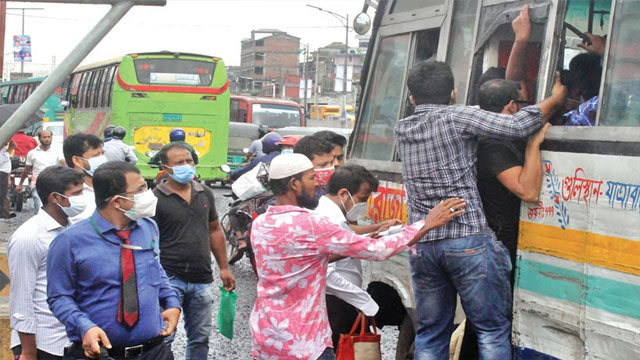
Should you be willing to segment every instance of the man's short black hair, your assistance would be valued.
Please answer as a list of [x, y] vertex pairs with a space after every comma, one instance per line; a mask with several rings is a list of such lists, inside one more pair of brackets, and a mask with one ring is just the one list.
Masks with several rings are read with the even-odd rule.
[[313, 135], [309, 135], [300, 139], [296, 144], [294, 148], [294, 153], [300, 153], [306, 156], [312, 161], [314, 155], [321, 155], [331, 153], [333, 149], [334, 145]]
[[83, 157], [83, 154], [90, 149], [94, 149], [103, 146], [103, 141], [95, 135], [83, 133], [80, 133], [69, 136], [64, 140], [63, 147], [63, 152], [67, 165], [72, 168], [74, 167], [73, 164], [72, 159], [74, 156]]
[[337, 168], [329, 180], [327, 187], [327, 192], [336, 196], [339, 190], [345, 188], [353, 195], [360, 191], [360, 188], [363, 183], [368, 183], [370, 186], [372, 191], [376, 191], [379, 185], [379, 182], [377, 178], [362, 166], [353, 164], [350, 164]]
[[326, 130], [322, 131], [320, 131], [313, 134], [313, 136], [328, 142], [335, 146], [339, 146], [343, 148], [345, 147], [347, 143], [347, 139], [343, 136], [332, 131]]
[[481, 85], [478, 94], [478, 102], [481, 109], [493, 112], [499, 113], [509, 102], [519, 100], [520, 96], [520, 83], [502, 79], [496, 79], [487, 81]]
[[294, 178], [301, 181], [304, 172], [303, 172], [281, 179], [269, 179], [269, 187], [274, 195], [278, 196], [286, 194], [289, 190], [288, 185], [291, 179]]
[[41, 139], [41, 137], [45, 131], [46, 132], [50, 134], [49, 135], [53, 136], [53, 134], [51, 130], [43, 129], [39, 131], [38, 131], [37, 135], [38, 139]]
[[83, 184], [84, 180], [83, 174], [71, 168], [60, 165], [55, 165], [47, 167], [41, 171], [36, 180], [36, 187], [38, 194], [43, 206], [47, 205], [49, 195], [54, 192], [64, 195], [64, 193], [70, 186]]
[[134, 165], [130, 163], [121, 161], [109, 161], [100, 166], [95, 172], [93, 178], [93, 185], [95, 193], [95, 199], [97, 207], [101, 209], [105, 207], [108, 200], [113, 196], [125, 193], [127, 189], [126, 173], [140, 173], [139, 169]]
[[571, 59], [569, 67], [569, 71], [571, 82], [569, 90], [576, 88], [580, 89], [580, 94], [586, 101], [599, 94], [600, 83], [602, 72], [601, 57], [598, 55], [590, 53], [581, 53]]
[[171, 143], [164, 145], [158, 153], [158, 159], [159, 157], [161, 163], [165, 165], [168, 164], [168, 151], [174, 148], [182, 148], [190, 152], [191, 152], [191, 150], [185, 143], [181, 142], [171, 142]]
[[425, 104], [443, 104], [448, 105], [451, 98], [451, 93], [454, 88], [454, 78], [451, 69], [446, 63], [433, 60], [428, 60], [417, 64], [410, 70], [407, 82], [408, 87], [414, 100], [416, 105]]

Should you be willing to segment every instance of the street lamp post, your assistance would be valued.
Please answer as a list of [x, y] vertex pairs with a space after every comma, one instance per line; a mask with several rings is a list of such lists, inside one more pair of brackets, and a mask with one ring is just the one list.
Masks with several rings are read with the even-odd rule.
[[343, 81], [343, 100], [341, 106], [342, 109], [341, 114], [341, 121], [343, 124], [346, 123], [346, 109], [347, 87], [347, 78], [348, 56], [348, 44], [349, 22], [349, 15], [344, 16], [336, 13], [313, 5], [307, 4], [307, 6], [330, 14], [337, 18], [345, 28], [345, 49], [344, 53], [345, 59], [344, 58]]
[[[46, 10], [43, 8], [6, 8], [6, 10], [21, 10], [22, 12], [22, 30], [21, 35], [25, 35], [25, 10]], [[23, 72], [24, 74], [24, 59], [21, 59], [21, 77]]]

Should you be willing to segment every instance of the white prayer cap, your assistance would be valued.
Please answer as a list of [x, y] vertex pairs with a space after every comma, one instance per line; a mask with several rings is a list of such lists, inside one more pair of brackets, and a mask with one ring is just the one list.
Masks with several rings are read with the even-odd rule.
[[269, 170], [269, 179], [283, 179], [300, 173], [313, 168], [313, 164], [305, 155], [297, 153], [290, 153], [286, 154], [282, 154], [275, 157], [271, 162]]

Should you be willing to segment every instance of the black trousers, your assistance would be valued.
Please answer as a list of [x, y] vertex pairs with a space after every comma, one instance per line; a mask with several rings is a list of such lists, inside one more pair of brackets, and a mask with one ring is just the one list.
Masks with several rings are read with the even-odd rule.
[[332, 295], [326, 295], [326, 302], [329, 321], [332, 332], [332, 338], [334, 349], [337, 351], [340, 335], [349, 333], [359, 313], [355, 307]]
[[[61, 360], [63, 356], [59, 356], [48, 353], [38, 349], [37, 352], [37, 359], [40, 360]], [[22, 351], [21, 345], [17, 345], [19, 346], [16, 346], [11, 349], [14, 355], [14, 356], [19, 357], [17, 356], [21, 355]]]
[[9, 212], [10, 206], [10, 202], [7, 196], [8, 192], [8, 188], [9, 174], [4, 172], [0, 172], [0, 218], [8, 218], [10, 211]]
[[[147, 351], [140, 356], [132, 358], [136, 360], [174, 360], [173, 354], [169, 346], [162, 342]], [[85, 357], [81, 343], [73, 343], [64, 354], [63, 360], [85, 360], [90, 358]], [[106, 358], [99, 358], [99, 360], [122, 360], [125, 358], [117, 357], [112, 357], [110, 356]]]

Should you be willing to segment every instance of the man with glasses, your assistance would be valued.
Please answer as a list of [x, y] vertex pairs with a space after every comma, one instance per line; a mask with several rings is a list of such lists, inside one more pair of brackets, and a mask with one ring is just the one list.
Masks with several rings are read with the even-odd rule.
[[170, 348], [164, 344], [164, 338], [175, 331], [181, 310], [178, 294], [171, 286], [166, 275], [159, 262], [159, 234], [157, 225], [151, 218], [155, 213], [157, 200], [136, 167], [126, 162], [112, 161], [101, 166], [93, 175], [97, 208], [90, 218], [81, 221], [68, 230], [59, 234], [52, 242], [47, 259], [47, 274], [49, 279], [47, 290], [49, 308], [59, 321], [64, 324], [68, 338], [73, 344], [65, 350], [64, 359], [103, 358], [105, 352], [113, 359], [173, 360]]

